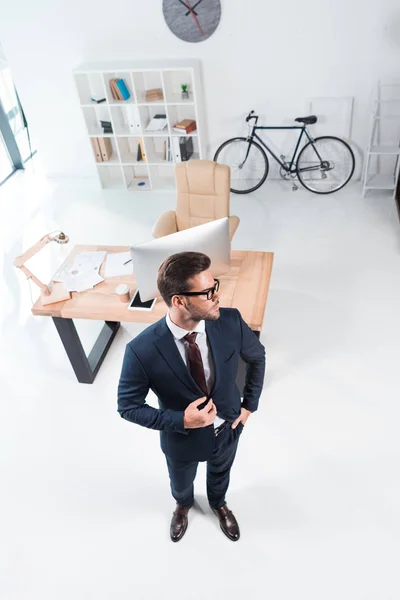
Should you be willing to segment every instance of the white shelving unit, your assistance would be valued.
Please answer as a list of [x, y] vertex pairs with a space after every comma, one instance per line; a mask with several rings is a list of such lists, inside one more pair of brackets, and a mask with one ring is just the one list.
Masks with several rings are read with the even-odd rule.
[[[90, 63], [80, 65], [73, 73], [90, 145], [90, 139], [94, 137], [104, 137], [111, 138], [112, 154], [109, 160], [95, 163], [101, 186], [105, 189], [124, 189], [133, 191], [173, 189], [175, 185], [174, 180], [174, 164], [180, 160], [179, 155], [174, 150], [174, 141], [183, 135], [173, 131], [174, 124], [184, 119], [192, 119], [196, 120], [197, 130], [187, 136], [193, 139], [193, 154], [190, 158], [206, 158], [206, 141], [204, 137], [204, 124], [202, 87], [199, 62], [194, 60], [153, 61], [104, 63]], [[113, 99], [109, 80], [122, 78], [130, 93], [130, 98], [124, 101]], [[156, 114], [165, 114], [167, 118], [167, 126], [162, 132], [147, 132], [146, 127]], [[163, 92], [163, 99], [155, 102], [146, 102], [146, 90], [160, 88]], [[99, 121], [110, 121], [112, 126], [112, 133], [104, 133]], [[181, 84], [188, 85], [189, 99], [183, 99], [181, 92]], [[141, 140], [146, 160], [138, 160], [138, 146]], [[172, 150], [170, 161], [165, 155], [164, 149], [169, 144]], [[98, 103], [90, 98], [106, 98], [104, 102]]]
[[370, 138], [365, 161], [363, 191], [364, 197], [369, 190], [391, 190], [395, 196], [397, 183], [400, 171], [400, 81], [386, 83], [378, 82], [373, 114]]

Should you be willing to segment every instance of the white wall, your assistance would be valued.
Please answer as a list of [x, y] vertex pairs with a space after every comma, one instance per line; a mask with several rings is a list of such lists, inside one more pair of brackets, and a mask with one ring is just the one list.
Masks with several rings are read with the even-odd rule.
[[71, 73], [80, 62], [91, 60], [196, 57], [202, 59], [210, 151], [214, 150], [222, 139], [241, 133], [243, 118], [253, 107], [271, 122], [282, 122], [303, 113], [308, 97], [333, 96], [355, 96], [353, 139], [364, 149], [367, 140], [370, 94], [374, 81], [384, 73], [394, 74], [400, 63], [400, 43], [390, 45], [385, 27], [392, 12], [389, 0], [300, 0], [268, 1], [222, 0], [222, 19], [216, 33], [204, 43], [190, 44], [181, 41], [170, 32], [163, 19], [161, 0], [22, 0], [2, 4], [0, 23], [0, 39], [13, 71], [15, 80], [46, 170], [49, 175], [92, 176], [95, 170]]

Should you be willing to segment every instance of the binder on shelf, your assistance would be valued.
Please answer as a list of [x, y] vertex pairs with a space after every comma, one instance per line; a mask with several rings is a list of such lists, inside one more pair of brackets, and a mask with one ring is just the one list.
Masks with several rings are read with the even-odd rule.
[[128, 120], [129, 128], [132, 133], [140, 133], [141, 131], [141, 127], [139, 114], [138, 107], [134, 105], [126, 106], [126, 110], [129, 110], [128, 115]]
[[191, 157], [193, 154], [193, 138], [187, 137], [184, 137], [180, 138], [176, 138], [179, 140], [179, 144], [181, 161], [188, 161]]
[[91, 142], [95, 157], [97, 163], [98, 162], [102, 162], [102, 156], [97, 138], [91, 138]]
[[115, 82], [118, 88], [123, 100], [126, 100], [130, 98], [130, 93], [123, 79], [117, 79]]
[[172, 137], [173, 153], [175, 161], [176, 162], [182, 162], [181, 157], [179, 141], [179, 139], [178, 137], [174, 137], [173, 139]]
[[109, 138], [105, 138], [99, 137], [101, 138], [97, 138], [99, 148], [103, 162], [109, 161], [111, 159], [112, 155], [112, 146], [111, 139]]

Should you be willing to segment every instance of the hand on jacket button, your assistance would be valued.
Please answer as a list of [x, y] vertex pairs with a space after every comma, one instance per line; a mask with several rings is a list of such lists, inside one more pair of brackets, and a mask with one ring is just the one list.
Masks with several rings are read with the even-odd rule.
[[184, 425], [185, 429], [205, 427], [213, 423], [216, 416], [216, 408], [211, 398], [203, 409], [199, 410], [198, 406], [206, 401], [206, 397], [202, 397], [189, 404], [184, 413]]

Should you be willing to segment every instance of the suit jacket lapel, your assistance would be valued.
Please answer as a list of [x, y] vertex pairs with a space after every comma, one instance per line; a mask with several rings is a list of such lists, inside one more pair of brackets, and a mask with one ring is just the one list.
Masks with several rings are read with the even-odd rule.
[[159, 324], [157, 330], [158, 336], [154, 342], [164, 359], [175, 374], [186, 386], [200, 397], [204, 394], [198, 386], [191, 375], [180, 354], [172, 334], [167, 325], [164, 318]]

